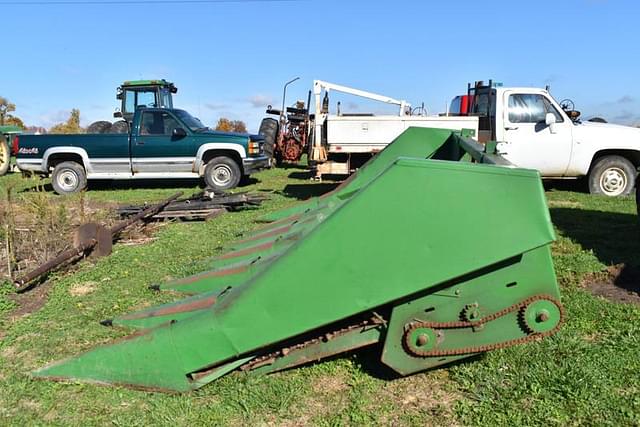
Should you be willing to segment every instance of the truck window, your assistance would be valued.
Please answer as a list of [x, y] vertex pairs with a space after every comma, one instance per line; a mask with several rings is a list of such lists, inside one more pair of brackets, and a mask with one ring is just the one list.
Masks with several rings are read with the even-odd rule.
[[547, 98], [539, 94], [515, 94], [509, 96], [508, 104], [509, 122], [514, 123], [537, 123], [544, 122], [546, 114], [550, 113], [554, 114], [556, 118], [556, 122], [563, 122], [563, 118], [554, 106], [550, 102]]
[[495, 116], [496, 108], [495, 95], [495, 90], [488, 91], [484, 90], [482, 91], [477, 91], [473, 96], [472, 100], [474, 105], [472, 113], [480, 117], [491, 117]]
[[173, 116], [166, 112], [156, 111], [152, 112], [144, 112], [142, 118], [140, 134], [145, 135], [171, 135], [174, 129], [180, 127], [179, 123], [177, 121]]

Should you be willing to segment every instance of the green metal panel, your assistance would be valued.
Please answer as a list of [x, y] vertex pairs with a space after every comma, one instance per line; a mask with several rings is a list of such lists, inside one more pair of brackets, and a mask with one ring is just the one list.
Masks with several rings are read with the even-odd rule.
[[[470, 353], [461, 356], [431, 357], [423, 359], [412, 357], [402, 350], [402, 338], [406, 324], [416, 320], [443, 322], [452, 321], [451, 313], [462, 313], [467, 305], [476, 303], [480, 319], [518, 301], [544, 293], [559, 300], [559, 294], [548, 245], [523, 254], [504, 263], [491, 266], [479, 276], [464, 277], [455, 281], [445, 288], [394, 307], [392, 314], [382, 355], [382, 361], [399, 373], [405, 375], [474, 355]], [[442, 349], [480, 346], [494, 343], [497, 335], [503, 340], [523, 338], [528, 334], [522, 329], [517, 311], [475, 330], [471, 328], [460, 328], [442, 331], [438, 348]]]
[[0, 134], [19, 134], [23, 132], [23, 129], [17, 126], [10, 125], [6, 125], [4, 126], [0, 126]]
[[142, 86], [156, 86], [169, 87], [174, 84], [163, 79], [160, 80], [143, 80], [125, 81], [122, 86], [124, 88]]
[[[384, 167], [372, 164], [329, 198], [250, 235], [247, 240], [231, 245], [230, 251], [212, 263], [213, 270], [165, 286], [195, 294], [187, 299], [113, 319], [113, 324], [142, 329], [137, 335], [36, 372], [37, 376], [129, 385], [139, 388], [185, 391], [197, 388], [238, 367], [257, 372], [271, 372], [384, 340], [382, 361], [404, 375], [474, 354], [481, 347], [491, 348], [554, 331], [560, 322], [559, 293], [548, 249], [554, 235], [537, 171], [457, 161], [466, 153], [482, 162], [501, 163], [503, 159], [485, 153], [476, 145], [454, 133], [422, 129], [408, 132], [415, 140], [430, 134], [430, 159], [397, 157]], [[478, 329], [466, 327], [419, 330], [418, 338], [432, 333], [432, 345], [440, 351], [462, 352], [442, 357], [415, 356], [403, 341], [412, 322], [458, 322], [468, 305], [473, 305], [475, 314], [486, 317], [511, 307], [515, 308]], [[523, 302], [542, 295], [553, 299], [543, 306]], [[378, 319], [371, 328], [358, 327], [364, 319]], [[528, 330], [522, 319], [535, 323]]]
[[455, 146], [457, 134], [450, 130], [443, 129], [409, 128], [344, 182], [333, 191], [322, 196], [281, 211], [264, 216], [260, 221], [269, 222], [275, 221], [313, 209], [317, 209], [325, 203], [330, 203], [331, 199], [339, 195], [353, 191], [368, 183], [378, 175], [399, 157], [430, 158], [438, 153], [448, 143]]

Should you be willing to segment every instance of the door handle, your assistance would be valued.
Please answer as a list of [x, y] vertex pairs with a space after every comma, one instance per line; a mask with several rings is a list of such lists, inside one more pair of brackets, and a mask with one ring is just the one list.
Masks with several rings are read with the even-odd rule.
[[520, 127], [514, 126], [505, 126], [504, 130], [518, 130], [519, 128]]

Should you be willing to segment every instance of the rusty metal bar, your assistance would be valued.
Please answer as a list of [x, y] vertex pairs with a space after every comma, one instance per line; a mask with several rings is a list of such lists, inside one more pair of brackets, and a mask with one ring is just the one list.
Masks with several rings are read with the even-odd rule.
[[93, 239], [88, 242], [69, 249], [61, 253], [57, 256], [41, 265], [40, 266], [14, 281], [14, 285], [17, 287], [18, 291], [23, 291], [27, 289], [26, 285], [33, 280], [42, 275], [52, 270], [59, 265], [77, 256], [81, 255], [86, 251], [91, 249], [97, 244], [97, 239]]
[[165, 208], [165, 207], [178, 198], [184, 193], [178, 192], [169, 198], [158, 204], [150, 207], [137, 214], [132, 217], [113, 226], [110, 230], [113, 236], [117, 235], [119, 233], [126, 228], [135, 223], [147, 217], [152, 216], [156, 214]]
[[[54, 258], [48, 261], [21, 277], [17, 278], [14, 282], [18, 292], [22, 292], [30, 288], [27, 285], [35, 279], [51, 271], [65, 262], [82, 255], [95, 247], [98, 242], [97, 237], [73, 247], [59, 254]], [[182, 191], [160, 203], [149, 207], [138, 214], [113, 226], [110, 230], [113, 239], [122, 231], [136, 222], [156, 214], [173, 201], [182, 195]]]

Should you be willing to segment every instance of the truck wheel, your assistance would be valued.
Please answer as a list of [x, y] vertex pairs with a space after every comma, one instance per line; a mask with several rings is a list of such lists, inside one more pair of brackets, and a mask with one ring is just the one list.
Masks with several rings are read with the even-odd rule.
[[640, 221], [640, 175], [636, 180], [636, 190], [635, 190], [637, 214], [638, 221]]
[[98, 121], [91, 124], [87, 127], [86, 132], [88, 134], [101, 134], [106, 133], [110, 129], [112, 125], [111, 122], [105, 121]]
[[259, 134], [263, 135], [265, 139], [264, 147], [264, 151], [266, 155], [270, 158], [274, 157], [275, 146], [277, 141], [277, 137], [279, 129], [279, 124], [277, 120], [272, 118], [264, 118], [261, 123], [259, 130]]
[[52, 175], [52, 185], [56, 193], [62, 195], [74, 194], [83, 190], [87, 187], [87, 183], [86, 174], [83, 166], [75, 162], [70, 161], [68, 162], [63, 162], [55, 166]]
[[225, 156], [220, 156], [212, 159], [206, 165], [204, 172], [204, 179], [207, 186], [209, 188], [222, 191], [234, 188], [239, 185], [242, 175], [240, 167], [235, 160]]
[[598, 159], [592, 167], [591, 171], [588, 178], [589, 184], [589, 190], [591, 194], [600, 194], [610, 196], [625, 196], [630, 194], [634, 188], [634, 184], [637, 174], [636, 168], [630, 161], [623, 157], [615, 155], [610, 155]]
[[129, 132], [129, 127], [127, 122], [123, 120], [121, 120], [114, 123], [111, 126], [109, 133], [116, 134], [124, 134]]
[[4, 175], [8, 172], [10, 165], [10, 161], [11, 155], [8, 144], [3, 135], [0, 135], [1, 140], [0, 141], [0, 176]]

